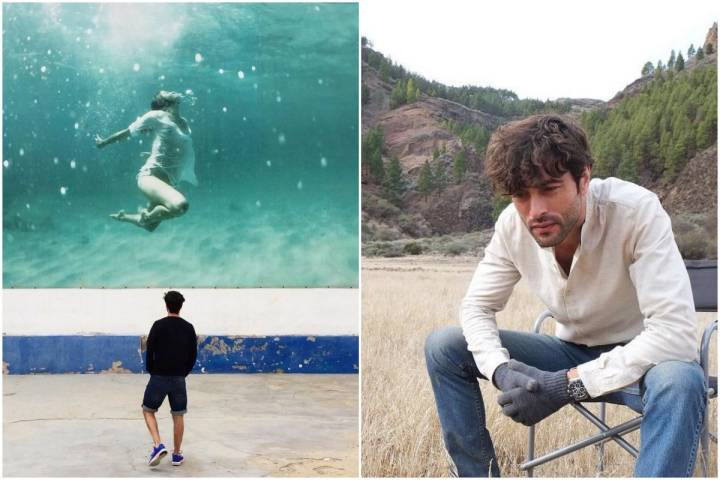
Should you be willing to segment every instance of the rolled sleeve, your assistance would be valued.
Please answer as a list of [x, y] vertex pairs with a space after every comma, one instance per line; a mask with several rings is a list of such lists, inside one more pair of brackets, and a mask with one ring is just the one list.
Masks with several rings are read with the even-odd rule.
[[484, 257], [478, 266], [460, 308], [460, 323], [470, 351], [479, 370], [487, 379], [491, 379], [496, 367], [509, 360], [509, 352], [501, 346], [496, 320], [496, 313], [504, 308], [515, 285], [520, 280], [520, 273], [510, 259], [503, 237], [500, 219], [492, 238], [485, 250]]
[[636, 224], [632, 262], [629, 268], [630, 277], [636, 290], [639, 306], [644, 318], [644, 330], [626, 345], [617, 347], [594, 360], [578, 366], [578, 372], [590, 396], [595, 397], [620, 389], [637, 381], [653, 366], [665, 361], [674, 360], [690, 361], [697, 360], [696, 317], [689, 277], [673, 236], [670, 220], [657, 198], [653, 198], [637, 209]]

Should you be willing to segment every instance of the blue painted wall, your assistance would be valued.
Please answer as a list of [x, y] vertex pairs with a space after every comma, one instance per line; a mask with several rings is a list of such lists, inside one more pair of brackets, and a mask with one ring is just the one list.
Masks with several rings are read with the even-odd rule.
[[[233, 336], [201, 336], [198, 341], [198, 358], [193, 373], [358, 373], [358, 336], [267, 336], [255, 337]], [[66, 336], [3, 336], [3, 372], [11, 374], [49, 373], [92, 373], [113, 372], [144, 373], [144, 336], [86, 336], [70, 335]]]

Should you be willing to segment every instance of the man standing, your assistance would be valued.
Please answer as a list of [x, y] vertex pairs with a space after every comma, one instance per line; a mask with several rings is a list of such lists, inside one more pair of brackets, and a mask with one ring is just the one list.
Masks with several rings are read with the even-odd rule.
[[[504, 414], [523, 425], [533, 425], [572, 401], [601, 401], [623, 404], [642, 414], [640, 454], [635, 465], [635, 476], [691, 476], [706, 403], [703, 373], [697, 361], [696, 320], [689, 278], [672, 233], [670, 220], [655, 194], [632, 183], [613, 178], [590, 180], [592, 160], [584, 131], [570, 120], [560, 116], [538, 115], [504, 125], [493, 134], [486, 153], [485, 170], [496, 191], [511, 196], [512, 202], [499, 216], [493, 236], [476, 271], [460, 308], [461, 327], [450, 327], [433, 332], [427, 339], [425, 356], [447, 449], [460, 476], [500, 476], [494, 448], [485, 420], [485, 410], [477, 378], [491, 379], [500, 392], [498, 400]], [[522, 277], [557, 319], [555, 336], [497, 329], [495, 314], [504, 308], [513, 287]]]
[[181, 450], [181, 446], [184, 430], [184, 415], [187, 410], [187, 397], [185, 379], [194, 366], [197, 355], [197, 337], [191, 324], [178, 315], [185, 299], [178, 291], [168, 291], [164, 297], [168, 316], [154, 322], [147, 339], [146, 356], [146, 367], [151, 376], [145, 391], [142, 406], [145, 421], [153, 440], [153, 447], [148, 463], [151, 467], [157, 465], [168, 452], [161, 441], [155, 414], [164, 400], [165, 396], [169, 396], [174, 433], [174, 448], [172, 456], [172, 465], [181, 465], [184, 460]]

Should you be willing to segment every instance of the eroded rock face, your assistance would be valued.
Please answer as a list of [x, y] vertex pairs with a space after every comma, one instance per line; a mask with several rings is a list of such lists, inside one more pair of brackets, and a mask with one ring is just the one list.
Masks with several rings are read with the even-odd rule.
[[[390, 218], [375, 218], [370, 211], [370, 220], [387, 225], [388, 229], [406, 235], [437, 233], [465, 232], [488, 227], [491, 223], [489, 211], [484, 207], [490, 203], [490, 190], [481, 180], [482, 161], [473, 147], [463, 146], [459, 138], [444, 127], [447, 121], [469, 124], [480, 124], [491, 131], [505, 122], [504, 118], [471, 109], [452, 101], [423, 95], [419, 101], [390, 110], [388, 99], [393, 86], [380, 80], [375, 70], [365, 64], [363, 68], [363, 83], [369, 88], [370, 100], [362, 107], [363, 133], [379, 124], [383, 130], [387, 156], [397, 156], [408, 181], [409, 191], [403, 200], [403, 215]], [[426, 160], [432, 162], [435, 149], [443, 152], [437, 161], [444, 165], [445, 174], [450, 184], [440, 193], [434, 193], [426, 197], [416, 191], [421, 169]], [[461, 150], [465, 151], [467, 162], [466, 178], [458, 185], [452, 183], [453, 158]], [[362, 188], [374, 195], [382, 195], [382, 189], [371, 180]]]
[[672, 213], [689, 213], [702, 214], [715, 211], [717, 207], [717, 143], [692, 157], [674, 183], [668, 186], [658, 185], [653, 189], [658, 195], [665, 209]]
[[718, 26], [716, 21], [708, 32], [706, 36], [704, 47], [706, 47], [709, 43], [713, 48], [713, 52], [717, 53], [717, 32]]

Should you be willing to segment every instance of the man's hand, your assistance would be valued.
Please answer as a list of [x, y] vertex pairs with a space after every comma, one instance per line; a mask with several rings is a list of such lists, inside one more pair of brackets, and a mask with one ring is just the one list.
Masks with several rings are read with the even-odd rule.
[[511, 389], [519, 387], [528, 391], [536, 391], [538, 385], [535, 379], [519, 371], [512, 369], [511, 365], [518, 362], [511, 360], [507, 363], [503, 363], [497, 367], [493, 375], [493, 384], [499, 389], [504, 392], [510, 391]]
[[533, 391], [526, 388], [516, 387], [502, 393], [498, 398], [498, 402], [502, 408], [503, 413], [517, 422], [530, 426], [540, 421], [569, 403], [570, 399], [567, 390], [568, 378], [566, 369], [555, 372], [546, 372], [517, 361], [511, 360], [507, 366], [510, 371], [521, 374], [536, 381], [536, 387]]

